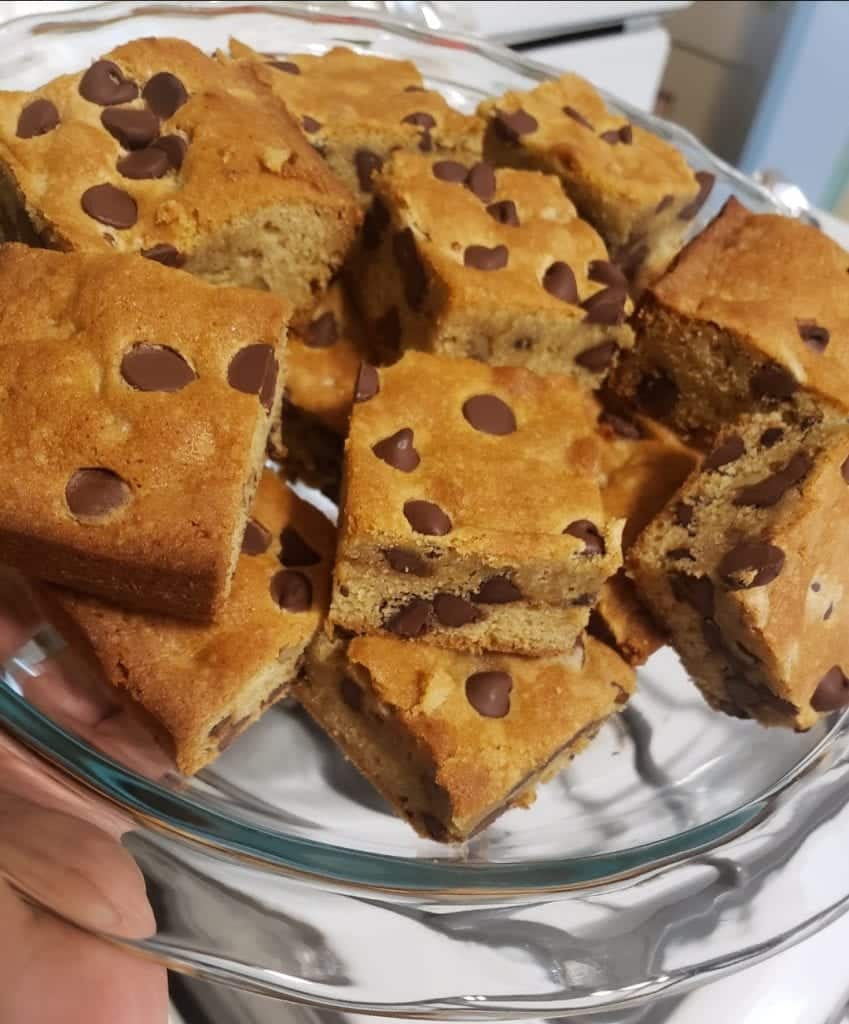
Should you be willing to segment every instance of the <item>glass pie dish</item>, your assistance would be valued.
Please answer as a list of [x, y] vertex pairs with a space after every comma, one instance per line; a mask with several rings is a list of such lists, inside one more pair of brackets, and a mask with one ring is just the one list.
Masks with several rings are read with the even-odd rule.
[[[174, 969], [316, 1008], [426, 1019], [508, 1019], [612, 1011], [683, 990], [765, 958], [822, 927], [847, 908], [849, 872], [841, 841], [849, 826], [849, 713], [830, 717], [806, 734], [772, 731], [709, 711], [670, 650], [660, 651], [640, 673], [638, 697], [568, 770], [543, 788], [533, 809], [510, 811], [488, 831], [460, 848], [422, 841], [397, 818], [295, 706], [275, 707], [199, 777], [184, 780], [139, 748], [117, 744], [106, 713], [90, 715], [101, 683], [71, 653], [56, 628], [32, 615], [22, 580], [0, 578], [0, 605], [20, 623], [0, 630], [0, 739], [92, 819], [108, 822], [143, 871], [157, 927], [143, 935], [92, 917], [67, 901], [38, 865], [0, 868], [9, 882], [33, 903]], [[555, 72], [497, 46], [400, 24], [385, 17], [335, 4], [109, 4], [63, 14], [38, 15], [3, 25], [0, 88], [30, 89], [139, 35], [183, 36], [207, 51], [226, 46], [229, 35], [274, 55], [341, 45], [416, 62], [428, 81], [460, 109], [472, 111], [482, 97], [540, 82]], [[615, 102], [630, 119], [679, 145], [695, 168], [714, 172], [718, 183], [699, 223], [703, 224], [732, 191], [753, 209], [786, 212], [764, 190], [720, 161], [683, 130]], [[60, 686], [82, 696], [59, 700]]]

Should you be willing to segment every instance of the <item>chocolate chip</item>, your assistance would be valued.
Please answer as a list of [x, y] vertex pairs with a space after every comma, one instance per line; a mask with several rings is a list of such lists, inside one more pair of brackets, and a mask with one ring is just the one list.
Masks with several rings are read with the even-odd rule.
[[258, 395], [266, 412], [270, 412], [273, 401], [277, 380], [278, 366], [276, 357], [272, 346], [266, 344], [258, 343], [244, 347], [234, 355], [230, 362], [228, 370], [228, 383], [234, 389], [244, 393]]
[[466, 187], [472, 192], [484, 203], [489, 203], [494, 197], [496, 190], [496, 179], [493, 167], [485, 162], [477, 162], [470, 170], [466, 180]]
[[689, 526], [692, 522], [694, 510], [693, 506], [682, 501], [678, 501], [675, 507], [674, 514], [677, 525], [684, 527]]
[[308, 324], [304, 336], [304, 341], [307, 346], [313, 348], [328, 348], [337, 342], [339, 335], [338, 324], [333, 311], [326, 311]]
[[760, 437], [759, 442], [763, 447], [770, 448], [782, 440], [784, 433], [784, 429], [777, 427], [772, 427], [765, 430]]
[[380, 387], [379, 375], [376, 368], [365, 362], [362, 362], [358, 374], [355, 388], [354, 399], [354, 403], [361, 403], [369, 400], [379, 393]]
[[100, 468], [87, 468], [74, 471], [66, 486], [65, 495], [67, 504], [70, 511], [74, 516], [92, 518], [101, 517], [127, 504], [131, 497], [131, 490], [128, 484], [111, 470]]
[[417, 468], [420, 462], [420, 457], [414, 446], [414, 438], [413, 431], [409, 428], [402, 428], [394, 434], [378, 442], [372, 446], [373, 454], [393, 468], [406, 473], [411, 472]]
[[439, 180], [451, 183], [465, 183], [468, 173], [468, 168], [463, 164], [457, 161], [449, 160], [442, 160], [434, 163], [432, 167], [432, 174]]
[[719, 575], [730, 589], [749, 589], [765, 585], [775, 580], [780, 574], [785, 564], [785, 554], [780, 548], [762, 540], [740, 542], [723, 556], [718, 567]]
[[592, 260], [588, 267], [588, 278], [593, 281], [608, 286], [627, 290], [628, 283], [627, 279], [621, 268], [616, 264], [607, 260]]
[[393, 252], [401, 273], [403, 288], [406, 301], [412, 310], [417, 311], [422, 308], [428, 289], [428, 281], [423, 263], [420, 257], [412, 229], [408, 227], [395, 234], [393, 238]]
[[482, 617], [483, 613], [470, 602], [455, 595], [447, 593], [438, 593], [434, 599], [434, 613], [437, 620], [441, 625], [450, 628], [458, 628], [479, 621]]
[[818, 581], [811, 582], [811, 590], [817, 594], [821, 589], [821, 585]]
[[501, 269], [508, 265], [509, 251], [505, 245], [500, 244], [491, 248], [480, 245], [467, 246], [464, 252], [464, 265], [482, 271], [491, 271]]
[[136, 344], [124, 355], [121, 365], [121, 375], [132, 388], [145, 392], [175, 392], [184, 388], [198, 377], [183, 356], [173, 348], [140, 342]]
[[845, 482], [849, 485], [849, 457], [844, 461], [841, 466], [841, 474]]
[[402, 326], [399, 309], [395, 306], [391, 306], [383, 315], [374, 321], [374, 333], [377, 339], [386, 348], [394, 350], [399, 347], [402, 336]]
[[163, 120], [170, 118], [188, 99], [188, 94], [181, 80], [169, 72], [159, 72], [151, 78], [143, 88], [142, 95], [153, 113]]
[[684, 206], [678, 213], [678, 219], [686, 221], [693, 219], [708, 199], [713, 187], [715, 179], [714, 175], [709, 172], [700, 171], [695, 173], [695, 177], [698, 184], [698, 192], [691, 202]]
[[421, 86], [414, 84], [410, 84], [405, 87], [403, 91], [407, 93], [419, 92], [420, 93], [428, 91]]
[[572, 106], [567, 105], [562, 108], [564, 114], [591, 131], [594, 131], [594, 127], [588, 119]]
[[638, 238], [619, 248], [615, 256], [615, 263], [621, 269], [627, 280], [633, 281], [649, 253], [649, 246], [643, 239]]
[[750, 380], [750, 391], [755, 398], [787, 399], [798, 389], [798, 382], [788, 370], [776, 363], [767, 363], [762, 365], [755, 371]]
[[318, 120], [307, 115], [302, 115], [301, 120], [301, 124], [302, 128], [305, 133], [313, 134], [319, 131], [322, 126]]
[[535, 132], [538, 127], [538, 121], [524, 109], [520, 108], [512, 113], [497, 111], [494, 120], [494, 127], [497, 134], [505, 141], [512, 143], [518, 142], [521, 136]]
[[102, 184], [91, 187], [84, 192], [81, 198], [81, 206], [86, 214], [101, 223], [119, 229], [128, 229], [136, 223], [138, 214], [136, 200], [126, 192], [109, 184]]
[[177, 268], [181, 267], [185, 262], [185, 256], [176, 249], [176, 247], [167, 243], [156, 243], [152, 247], [141, 250], [141, 255], [145, 258], [152, 260], [166, 266]]
[[639, 440], [643, 438], [643, 432], [638, 424], [618, 414], [608, 410], [604, 410], [598, 417], [598, 422], [609, 427], [618, 437], [630, 440]]
[[690, 549], [685, 547], [681, 547], [677, 548], [671, 549], [667, 552], [667, 558], [673, 561], [680, 561], [684, 560], [689, 561], [694, 561], [695, 558]]
[[680, 572], [674, 572], [669, 575], [670, 586], [677, 601], [690, 605], [704, 618], [708, 619], [713, 618], [715, 604], [713, 584], [707, 576], [694, 576]]
[[678, 396], [678, 388], [674, 381], [663, 371], [658, 371], [643, 375], [637, 387], [637, 399], [641, 406], [651, 415], [658, 418], [668, 415], [675, 406]]
[[663, 212], [674, 203], [674, 197], [670, 194], [666, 194], [660, 200], [655, 209], [655, 214], [657, 215]]
[[361, 712], [363, 704], [363, 692], [361, 687], [353, 680], [349, 676], [344, 676], [340, 682], [339, 689], [341, 700], [349, 709], [357, 713]]
[[817, 324], [816, 320], [803, 320], [797, 319], [797, 330], [802, 341], [817, 353], [821, 353], [825, 351], [830, 339], [830, 334], [827, 328]]
[[51, 101], [41, 98], [33, 101], [23, 108], [17, 123], [16, 135], [20, 138], [31, 138], [43, 135], [57, 127], [60, 121], [58, 110]]
[[280, 536], [281, 548], [278, 557], [279, 561], [288, 568], [313, 566], [321, 562], [321, 556], [308, 544], [294, 527], [286, 525], [282, 530]]
[[301, 70], [298, 65], [291, 61], [285, 60], [273, 60], [268, 62], [269, 66], [286, 73], [294, 75], [301, 75]]
[[241, 548], [242, 553], [249, 556], [257, 556], [267, 552], [271, 542], [271, 533], [263, 525], [253, 518], [249, 518], [246, 524], [243, 536]]
[[849, 680], [840, 667], [835, 665], [825, 674], [818, 684], [811, 699], [811, 705], [817, 712], [827, 712], [839, 709], [849, 704]]
[[633, 132], [631, 124], [626, 124], [617, 129], [609, 130], [600, 134], [600, 139], [611, 145], [615, 145], [620, 143], [630, 145], [633, 140]]
[[282, 609], [291, 612], [301, 612], [309, 610], [312, 602], [312, 586], [308, 577], [302, 573], [294, 570], [284, 569], [276, 573], [272, 578], [270, 588], [272, 598]]
[[229, 747], [243, 730], [250, 719], [250, 715], [244, 717], [234, 721], [232, 714], [227, 716], [220, 721], [211, 729], [209, 734], [211, 738], [217, 740], [217, 747], [219, 752], [222, 752]]
[[502, 200], [491, 204], [486, 207], [486, 212], [497, 222], [503, 225], [520, 227], [520, 221], [515, 203], [511, 200]]
[[483, 581], [476, 593], [472, 595], [472, 600], [477, 603], [484, 604], [507, 604], [522, 600], [524, 595], [518, 586], [505, 575], [497, 575]]
[[152, 148], [161, 150], [165, 155], [171, 168], [178, 172], [181, 169], [188, 147], [186, 140], [178, 135], [170, 134], [161, 137], [152, 144]]
[[467, 678], [465, 686], [466, 697], [471, 706], [483, 717], [494, 718], [503, 718], [510, 712], [510, 696], [513, 685], [512, 677], [504, 671], [481, 671], [473, 674]]
[[577, 538], [583, 541], [585, 546], [582, 554], [585, 556], [604, 555], [606, 550], [605, 542], [596, 525], [588, 520], [576, 520], [566, 527], [563, 533]]
[[573, 360], [576, 364], [592, 372], [600, 372], [608, 368], [613, 361], [618, 350], [618, 346], [615, 340], [605, 340], [579, 353]]
[[471, 397], [464, 402], [462, 409], [463, 414], [468, 423], [475, 429], [481, 432], [498, 436], [508, 435], [516, 431], [517, 427], [513, 411], [503, 400], [492, 394], [484, 394]]
[[788, 490], [803, 481], [810, 471], [813, 464], [811, 457], [803, 452], [796, 452], [784, 467], [761, 481], [743, 488], [736, 495], [733, 502], [734, 506], [751, 506], [761, 508], [771, 507], [778, 503]]
[[101, 121], [103, 126], [124, 148], [133, 150], [143, 148], [159, 136], [159, 120], [150, 110], [114, 107], [108, 107], [101, 113]]
[[83, 98], [100, 106], [110, 106], [130, 102], [138, 96], [138, 88], [135, 83], [125, 78], [117, 65], [110, 61], [100, 60], [91, 65], [82, 77], [79, 86], [79, 93]]
[[424, 561], [416, 552], [399, 547], [382, 550], [383, 557], [392, 570], [399, 573], [419, 577], [426, 577], [430, 576], [430, 570]]
[[576, 279], [571, 267], [563, 261], [556, 261], [549, 266], [543, 276], [542, 284], [545, 290], [554, 297], [566, 302], [576, 305], [579, 299]]
[[373, 175], [379, 172], [383, 166], [383, 159], [376, 153], [370, 150], [362, 148], [357, 150], [354, 155], [354, 164], [360, 190], [370, 194], [373, 190]]
[[436, 127], [436, 121], [430, 113], [418, 111], [407, 115], [402, 119], [402, 123], [414, 125], [426, 129], [430, 129]]
[[416, 532], [425, 535], [442, 536], [449, 533], [452, 528], [452, 523], [449, 517], [437, 504], [424, 500], [411, 499], [404, 503], [403, 509], [404, 515], [412, 529]]
[[394, 634], [409, 639], [415, 638], [427, 631], [432, 606], [430, 602], [421, 598], [413, 598], [385, 622], [385, 628]]
[[390, 215], [388, 209], [379, 197], [375, 197], [372, 202], [363, 220], [362, 232], [363, 242], [366, 249], [373, 250], [379, 247], [385, 230], [390, 222]]
[[832, 614], [834, 606], [832, 601], [829, 605], [826, 611], [823, 616], [823, 621], [828, 621]]
[[742, 438], [736, 434], [732, 434], [707, 455], [702, 465], [703, 471], [712, 471], [734, 462], [745, 454], [745, 445]]
[[621, 287], [606, 287], [590, 296], [581, 303], [582, 308], [587, 312], [584, 321], [589, 324], [614, 325], [620, 324], [624, 320], [627, 291]]
[[514, 349], [521, 351], [530, 351], [533, 347], [534, 343], [533, 339], [526, 337], [522, 337], [514, 340], [513, 345]]
[[119, 172], [124, 177], [135, 180], [160, 178], [171, 169], [167, 155], [159, 148], [150, 147], [146, 149], [131, 152], [119, 160], [116, 165]]

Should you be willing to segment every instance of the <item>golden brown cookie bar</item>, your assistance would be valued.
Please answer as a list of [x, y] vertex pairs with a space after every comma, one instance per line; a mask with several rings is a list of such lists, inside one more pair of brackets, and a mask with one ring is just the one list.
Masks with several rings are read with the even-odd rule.
[[376, 179], [374, 204], [366, 217], [361, 245], [351, 263], [354, 292], [373, 334], [389, 345], [393, 342], [447, 356], [471, 357], [498, 365], [523, 365], [539, 372], [571, 373], [588, 387], [597, 387], [621, 350], [632, 345], [632, 332], [624, 321], [628, 306], [624, 276], [608, 259], [602, 238], [577, 215], [555, 177], [510, 169], [494, 172], [488, 163], [471, 164], [399, 152]]
[[128, 606], [207, 621], [221, 606], [228, 591], [247, 514], [262, 464], [272, 414], [279, 409], [287, 309], [277, 296], [240, 289], [218, 288], [134, 255], [65, 254], [12, 244], [0, 248], [0, 470], [5, 496], [0, 505], [0, 563], [14, 566], [31, 576], [83, 590]]
[[539, 655], [569, 651], [586, 623], [590, 607], [602, 584], [620, 566], [621, 521], [605, 514], [596, 478], [597, 439], [589, 403], [570, 377], [539, 376], [520, 368], [495, 368], [472, 361], [447, 360], [409, 351], [398, 364], [378, 371], [367, 365], [360, 374], [346, 450], [340, 537], [330, 621], [356, 633], [388, 632], [407, 638], [423, 636], [441, 646]]
[[305, 648], [321, 624], [327, 607], [334, 545], [334, 529], [318, 510], [297, 498], [271, 471], [265, 471], [260, 481], [229, 598], [214, 625], [193, 624], [156, 615], [131, 612], [61, 588], [50, 588], [49, 597], [78, 630], [85, 649], [93, 654], [110, 682], [139, 703], [169, 736], [179, 771], [192, 775], [214, 759], [273, 702], [286, 694], [298, 671]]
[[353, 196], [330, 172], [280, 103], [237, 67], [226, 68], [185, 41], [173, 39], [140, 39], [117, 48], [82, 73], [62, 76], [31, 93], [0, 92], [0, 222], [5, 237], [67, 250], [138, 252], [170, 265], [178, 265], [215, 283], [267, 288], [282, 294], [298, 308], [304, 308], [341, 263], [354, 236], [361, 213]]
[[603, 235], [613, 258], [630, 278], [647, 279], [661, 271], [678, 248], [685, 229], [709, 195], [714, 178], [705, 172], [694, 174], [678, 150], [663, 140], [611, 111], [591, 84], [572, 72], [554, 81], [546, 81], [527, 92], [513, 92], [482, 102], [478, 112], [487, 119], [485, 154], [498, 165], [535, 169], [558, 175], [579, 211]]
[[[660, 511], [700, 461], [697, 453], [685, 446], [669, 431], [645, 417], [630, 417], [612, 408], [601, 408], [597, 423], [603, 440], [600, 452], [600, 483], [603, 501], [608, 514], [625, 520], [622, 538], [623, 554], [627, 552], [646, 525]], [[588, 628], [592, 634], [610, 644], [632, 665], [641, 665], [665, 642], [664, 634], [644, 607], [623, 568], [603, 586], [596, 606], [592, 609]]]
[[635, 318], [639, 340], [635, 353], [618, 366], [611, 386], [645, 410], [701, 444], [709, 444], [719, 429], [755, 405], [773, 405], [808, 394], [846, 409], [849, 397], [849, 302], [847, 298], [849, 255], [819, 230], [787, 217], [752, 214], [732, 197], [715, 220], [683, 250], [667, 274], [645, 293]]
[[710, 704], [732, 715], [754, 718], [765, 724], [808, 729], [821, 713], [849, 704], [849, 604], [846, 599], [846, 573], [840, 560], [849, 543], [849, 419], [795, 419], [788, 409], [745, 415], [719, 437], [717, 445], [659, 517], [643, 533], [630, 553], [630, 568], [641, 593], [658, 620], [664, 623], [686, 667]]
[[354, 638], [347, 647], [320, 634], [308, 652], [306, 672], [297, 684], [294, 694], [361, 772], [422, 837], [458, 843], [483, 830], [511, 806], [528, 806], [534, 801], [536, 785], [553, 777], [592, 739], [605, 720], [623, 707], [635, 688], [634, 672], [611, 650], [588, 636], [568, 655], [540, 660], [489, 654], [477, 656], [384, 637]]
[[282, 454], [286, 475], [291, 479], [300, 479], [332, 496], [338, 496], [344, 445], [359, 366], [369, 349], [359, 320], [340, 283], [334, 283], [303, 323], [291, 329], [287, 353], [287, 378], [281, 418], [273, 429], [273, 454]]
[[484, 123], [475, 116], [464, 115], [450, 107], [440, 93], [425, 88], [420, 73], [412, 62], [386, 59], [337, 46], [323, 55], [295, 54], [281, 60], [269, 59], [233, 39], [229, 48], [232, 56], [249, 65], [258, 80], [284, 101], [318, 152], [323, 156], [334, 173], [368, 206], [373, 188], [373, 177], [394, 150], [420, 150], [425, 152], [456, 153], [460, 159], [480, 159]]

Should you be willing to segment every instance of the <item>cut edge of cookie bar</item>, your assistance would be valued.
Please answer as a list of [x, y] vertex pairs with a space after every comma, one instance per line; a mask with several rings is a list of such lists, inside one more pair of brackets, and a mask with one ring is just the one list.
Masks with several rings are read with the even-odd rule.
[[[328, 602], [335, 530], [319, 511], [298, 498], [271, 471], [265, 470], [245, 535], [234, 585], [219, 622], [206, 626], [125, 610], [63, 588], [44, 585], [40, 588], [51, 617], [75, 649], [103, 674], [119, 697], [127, 698], [141, 713], [159, 743], [175, 760], [180, 772], [190, 776], [211, 762], [274, 703], [287, 696], [301, 666], [307, 645], [321, 626]], [[310, 605], [302, 609], [308, 591]]]
[[[361, 240], [346, 270], [356, 300], [373, 336], [388, 350], [412, 348], [454, 358], [471, 358], [496, 365], [526, 367], [540, 373], [568, 373], [588, 389], [597, 388], [622, 352], [633, 346], [633, 332], [625, 320], [630, 308], [625, 277], [607, 258], [605, 243], [590, 225], [579, 218], [556, 178], [532, 171], [498, 170], [483, 162], [467, 165], [458, 160], [397, 153], [375, 179], [375, 199], [365, 218]], [[416, 213], [414, 199], [418, 191], [426, 217], [429, 192], [439, 188], [458, 236], [469, 221], [465, 237], [448, 247], [436, 245], [429, 223]], [[545, 233], [549, 249], [545, 253], [524, 244], [528, 232]], [[509, 281], [498, 278], [505, 266]], [[535, 267], [529, 274], [528, 257]]]
[[[487, 120], [484, 152], [496, 165], [535, 169], [557, 174], [582, 215], [599, 230], [610, 248], [612, 260], [620, 265], [637, 292], [662, 272], [679, 247], [689, 224], [709, 196], [714, 176], [705, 172], [693, 173], [677, 148], [608, 109], [602, 97], [589, 82], [571, 71], [552, 81], [543, 82], [528, 92], [507, 92], [503, 96], [482, 101], [477, 111]], [[642, 173], [635, 179], [620, 156], [648, 148], [659, 180], [651, 183]], [[543, 141], [550, 124], [557, 128], [553, 138]]]
[[[820, 507], [829, 489], [849, 500], [849, 420], [828, 414], [816, 420], [790, 408], [744, 416], [719, 436], [716, 446], [663, 512], [644, 532], [628, 556], [628, 567], [642, 597], [665, 628], [691, 676], [710, 706], [734, 716], [802, 730], [812, 727], [821, 713], [849, 703], [849, 645], [846, 614], [840, 606], [843, 586], [830, 578], [834, 569], [827, 556], [820, 574], [807, 567], [828, 535], [827, 552], [839, 541], [840, 521], [834, 500]], [[797, 578], [809, 571], [813, 580]]]
[[318, 635], [308, 651], [306, 669], [292, 692], [352, 763], [421, 837], [441, 842], [462, 843], [485, 829], [509, 808], [533, 804], [537, 785], [552, 778], [590, 742], [607, 718], [621, 710], [636, 687], [634, 673], [616, 654], [587, 637], [569, 654], [557, 659], [533, 660], [492, 655], [473, 657], [383, 638], [362, 638], [346, 643]]

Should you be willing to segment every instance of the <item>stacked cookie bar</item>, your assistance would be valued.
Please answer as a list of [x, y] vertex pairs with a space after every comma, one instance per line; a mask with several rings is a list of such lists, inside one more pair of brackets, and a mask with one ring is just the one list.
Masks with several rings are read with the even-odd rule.
[[[0, 463], [8, 499], [0, 504], [0, 560], [37, 578], [58, 622], [115, 687], [142, 706], [183, 773], [200, 771], [279, 698], [291, 692], [417, 833], [439, 841], [462, 841], [534, 797], [535, 788], [578, 753], [635, 692], [635, 668], [669, 640], [714, 708], [802, 730], [849, 701], [849, 634], [838, 551], [849, 497], [849, 256], [813, 229], [781, 217], [753, 215], [732, 198], [706, 230], [678, 252], [713, 184], [666, 142], [628, 122], [575, 74], [483, 102], [475, 115], [454, 111], [411, 64], [348, 51], [268, 57], [237, 42], [212, 57], [177, 39], [125, 43], [81, 72], [0, 100], [0, 421]], [[339, 502], [339, 531], [285, 481], [315, 486]]]

